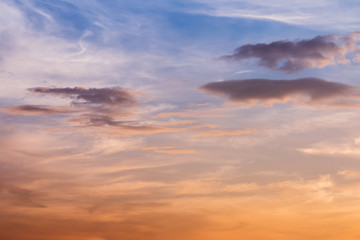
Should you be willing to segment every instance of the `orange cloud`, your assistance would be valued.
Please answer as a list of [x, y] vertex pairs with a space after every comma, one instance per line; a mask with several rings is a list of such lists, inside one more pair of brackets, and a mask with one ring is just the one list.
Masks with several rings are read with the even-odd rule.
[[192, 119], [197, 118], [223, 118], [228, 116], [224, 114], [221, 109], [217, 109], [211, 108], [212, 109], [205, 108], [207, 109], [187, 109], [182, 111], [164, 112], [160, 113], [153, 117], [156, 119], [161, 118], [179, 117], [182, 118], [188, 118]]
[[344, 178], [349, 180], [360, 179], [360, 171], [346, 170], [341, 170], [343, 171], [338, 171], [338, 173], [337, 174], [344, 177]]
[[201, 137], [214, 136], [218, 136], [235, 135], [242, 135], [253, 134], [258, 132], [258, 130], [254, 129], [244, 129], [242, 130], [213, 130], [204, 132], [200, 132], [192, 135], [194, 137]]
[[354, 138], [352, 142], [342, 143], [338, 143], [336, 144], [323, 142], [315, 144], [311, 147], [297, 149], [300, 151], [307, 154], [322, 155], [341, 155], [351, 157], [356, 157], [360, 156], [360, 138]]
[[175, 154], [194, 154], [195, 152], [194, 150], [190, 149], [180, 149], [175, 147], [169, 146], [152, 146], [148, 147], [144, 147], [141, 149], [146, 150], [151, 150], [158, 153]]

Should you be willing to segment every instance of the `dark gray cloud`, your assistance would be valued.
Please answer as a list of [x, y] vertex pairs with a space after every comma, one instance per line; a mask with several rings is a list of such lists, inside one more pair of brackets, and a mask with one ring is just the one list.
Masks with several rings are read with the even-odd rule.
[[296, 103], [300, 103], [313, 104], [331, 101], [335, 100], [344, 104], [346, 104], [346, 100], [354, 99], [359, 97], [359, 88], [341, 83], [331, 82], [316, 78], [300, 78], [302, 79], [288, 80], [253, 79], [239, 80], [233, 80], [218, 82], [211, 82], [199, 88], [213, 94], [223, 95], [229, 98], [231, 101], [248, 104], [261, 103], [268, 103], [292, 101]]
[[231, 60], [235, 60], [235, 61], [252, 58], [258, 59], [257, 64], [272, 69], [292, 73], [308, 68], [321, 68], [331, 64], [342, 63], [347, 63], [350, 61], [346, 58], [346, 54], [349, 52], [355, 51], [354, 44], [356, 44], [357, 34], [353, 33], [346, 37], [339, 37], [330, 35], [320, 36], [308, 40], [292, 41], [277, 41], [269, 43], [248, 44], [238, 47], [233, 54], [222, 56], [221, 59]]
[[73, 99], [73, 104], [98, 104], [115, 106], [118, 105], [132, 105], [135, 101], [134, 95], [129, 91], [125, 89], [119, 87], [107, 88], [88, 88], [88, 89], [80, 87], [68, 88], [55, 88], [39, 87], [34, 88], [29, 88], [28, 90], [33, 93], [37, 93], [56, 96], [67, 97]]

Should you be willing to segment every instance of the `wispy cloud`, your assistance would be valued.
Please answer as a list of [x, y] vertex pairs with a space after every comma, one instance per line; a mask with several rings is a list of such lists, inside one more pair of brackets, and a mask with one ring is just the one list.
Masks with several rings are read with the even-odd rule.
[[295, 104], [308, 104], [312, 105], [327, 104], [335, 106], [346, 105], [352, 106], [351, 100], [360, 98], [359, 88], [354, 86], [333, 82], [331, 82], [316, 78], [301, 78], [303, 79], [287, 80], [253, 79], [239, 80], [232, 80], [220, 82], [214, 82], [201, 86], [200, 89], [212, 94], [225, 96], [231, 101], [247, 105], [261, 104], [266, 105], [272, 104], [278, 102], [292, 102]]
[[183, 131], [188, 128], [192, 127], [192, 125], [167, 126], [164, 122], [158, 124], [149, 121], [148, 112], [143, 112], [139, 110], [141, 105], [136, 96], [138, 94], [129, 89], [124, 89], [119, 87], [107, 88], [89, 88], [75, 87], [57, 88], [38, 87], [27, 89], [32, 93], [45, 97], [41, 102], [46, 102], [51, 97], [59, 97], [63, 99], [71, 101], [71, 105], [21, 105], [2, 107], [0, 110], [8, 114], [21, 115], [47, 115], [58, 116], [62, 119], [56, 127], [50, 127], [54, 130], [65, 130], [73, 132], [88, 130], [109, 135], [130, 135], [147, 134], [163, 132], [170, 132]]
[[243, 129], [241, 130], [214, 130], [202, 132], [197, 133], [192, 135], [194, 137], [203, 137], [216, 136], [220, 136], [237, 135], [242, 135], [253, 134], [259, 131], [255, 129]]
[[342, 171], [338, 171], [337, 174], [348, 180], [360, 179], [360, 173], [359, 171], [349, 170], [340, 170]]
[[151, 150], [158, 153], [175, 154], [194, 154], [195, 152], [194, 150], [190, 149], [183, 149], [171, 146], [150, 146], [148, 147], [144, 147], [141, 149], [146, 150]]
[[[195, 0], [195, 2], [203, 4], [202, 7], [192, 9], [193, 12], [219, 17], [243, 18], [256, 19], [281, 22], [294, 25], [298, 25], [320, 29], [357, 29], [359, 22], [359, 7], [357, 4], [350, 2], [345, 2], [340, 0], [328, 1], [320, 0], [315, 2], [310, 0], [298, 0], [289, 2], [284, 0], [272, 1], [250, 0]], [[344, 12], [347, 12], [347, 17], [344, 17]]]
[[34, 88], [29, 88], [28, 90], [33, 93], [39, 93], [47, 95], [51, 95], [70, 98], [75, 100], [71, 103], [76, 104], [91, 104], [116, 105], [131, 105], [135, 103], [135, 99], [133, 95], [129, 90], [126, 90], [119, 87], [107, 88], [88, 88], [88, 89], [80, 87], [69, 88], [55, 88], [39, 87]]
[[31, 207], [40, 208], [44, 208], [47, 207], [36, 199], [42, 195], [36, 191], [34, 191], [3, 182], [1, 182], [0, 185], [0, 194], [2, 201], [8, 201], [15, 205], [20, 206]]
[[[96, 88], [70, 87], [60, 88], [37, 87], [28, 89], [31, 93], [45, 97], [41, 102], [46, 102], [51, 97], [56, 97], [70, 101], [71, 105], [19, 105], [2, 107], [0, 110], [13, 115], [36, 115], [41, 116], [45, 115], [58, 116], [62, 119], [57, 123], [61, 125], [49, 127], [56, 131], [69, 131], [71, 132], [92, 131], [97, 133], [115, 136], [120, 135], [126, 136], [175, 132], [192, 132], [212, 128], [214, 125], [203, 124], [187, 120], [177, 120], [169, 119], [173, 115], [165, 116], [165, 122], [152, 115], [157, 114], [158, 110], [150, 109], [153, 107], [144, 104], [136, 97], [141, 94], [132, 90], [118, 87], [106, 88]], [[170, 153], [189, 153], [191, 152], [177, 149], [167, 149], [166, 152]], [[164, 148], [161, 152], [165, 152]]]
[[74, 113], [77, 111], [75, 109], [69, 106], [57, 106], [37, 105], [17, 105], [19, 106], [14, 106], [4, 107], [0, 108], [0, 112], [2, 110], [10, 114], [31, 115], [46, 115], [65, 114], [69, 114]]
[[122, 120], [122, 121], [115, 119], [131, 116], [132, 114], [129, 109], [133, 107], [138, 101], [136, 97], [136, 93], [129, 89], [124, 89], [119, 87], [105, 88], [85, 88], [79, 87], [69, 88], [71, 87], [61, 88], [35, 87], [27, 89], [32, 93], [46, 96], [53, 96], [71, 100], [71, 106], [32, 105], [21, 105], [1, 108], [9, 113], [18, 114], [61, 114], [76, 115], [68, 119], [69, 122], [86, 124], [92, 126], [122, 126], [128, 124], [129, 121]]
[[308, 68], [322, 68], [326, 66], [340, 63], [343, 64], [351, 62], [346, 58], [346, 54], [360, 50], [356, 43], [359, 38], [359, 32], [355, 32], [345, 37], [339, 37], [331, 35], [318, 36], [312, 39], [296, 41], [277, 41], [269, 43], [249, 44], [243, 45], [237, 48], [233, 54], [222, 56], [221, 59], [237, 61], [253, 58], [257, 59], [257, 65], [276, 70], [283, 71], [287, 73], [293, 73]]
[[360, 156], [360, 138], [356, 138], [351, 142], [336, 144], [323, 142], [315, 144], [311, 147], [303, 148], [298, 149], [299, 151], [307, 154], [320, 155], [339, 156], [339, 155], [352, 157], [356, 157]]

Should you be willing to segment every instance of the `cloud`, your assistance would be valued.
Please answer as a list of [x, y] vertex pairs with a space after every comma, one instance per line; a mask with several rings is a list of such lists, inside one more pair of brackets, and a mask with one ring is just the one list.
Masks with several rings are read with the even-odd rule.
[[299, 151], [307, 154], [318, 155], [322, 155], [339, 156], [358, 157], [360, 156], [360, 138], [355, 138], [352, 142], [344, 143], [335, 143], [337, 144], [323, 142], [319, 143], [316, 144], [311, 147], [307, 148], [301, 148], [297, 150]]
[[117, 120], [112, 117], [108, 115], [93, 113], [87, 113], [76, 116], [78, 117], [68, 119], [68, 121], [72, 123], [76, 123], [85, 124], [91, 126], [122, 126], [130, 123], [132, 122], [128, 121]]
[[[339, 0], [328, 1], [322, 0], [317, 1], [305, 0], [295, 0], [290, 2], [285, 0], [270, 1], [252, 0], [193, 0], [196, 2], [205, 5], [205, 7], [192, 8], [190, 12], [199, 14], [204, 14], [219, 17], [256, 19], [281, 22], [294, 25], [306, 26], [308, 28], [324, 31], [324, 29], [339, 30], [358, 29], [359, 23], [359, 6], [353, 2], [353, 4]], [[344, 16], [344, 12], [346, 12], [346, 17]]]
[[[148, 105], [142, 107], [135, 95], [138, 93], [128, 89], [124, 89], [119, 87], [107, 88], [87, 88], [78, 87], [70, 88], [71, 87], [60, 88], [37, 87], [28, 89], [32, 93], [42, 96], [54, 96], [72, 100], [71, 105], [26, 105], [8, 106], [0, 108], [0, 110], [9, 114], [20, 115], [52, 115], [55, 117], [61, 117], [65, 124], [64, 126], [53, 127], [49, 128], [53, 130], [74, 132], [85, 131], [93, 131], [100, 134], [111, 135], [115, 136], [120, 135], [127, 136], [171, 132], [179, 132], [196, 131], [210, 128], [212, 125], [200, 124], [194, 121], [178, 120], [160, 121], [152, 116], [154, 110]], [[181, 150], [176, 149], [169, 149], [166, 151], [174, 153]]]
[[59, 88], [36, 87], [27, 89], [32, 93], [72, 99], [71, 106], [61, 105], [57, 106], [51, 105], [26, 105], [8, 106], [0, 108], [0, 110], [9, 114], [26, 115], [65, 115], [65, 122], [74, 124], [78, 127], [107, 127], [119, 130], [120, 133], [129, 134], [129, 132], [133, 132], [137, 134], [141, 132], [156, 132], [169, 131], [168, 128], [153, 126], [150, 124], [143, 124], [139, 118], [141, 114], [136, 112], [134, 105], [138, 102], [135, 96], [137, 93], [130, 90], [118, 87], [106, 88], [85, 88], [79, 87], [69, 88], [71, 87]]
[[151, 150], [158, 153], [175, 154], [194, 154], [195, 152], [194, 150], [190, 149], [181, 149], [171, 146], [151, 146], [149, 147], [145, 147], [141, 149], [146, 150]]
[[308, 104], [312, 105], [327, 104], [343, 107], [357, 105], [359, 104], [350, 101], [359, 98], [359, 88], [354, 86], [333, 82], [331, 82], [316, 78], [300, 78], [302, 79], [288, 80], [252, 79], [240, 80], [233, 80], [209, 83], [200, 87], [200, 89], [212, 94], [223, 95], [230, 99], [230, 101], [251, 105], [258, 104], [272, 104], [278, 102], [292, 102], [296, 104]]
[[90, 113], [88, 114], [81, 114], [73, 118], [66, 119], [69, 123], [76, 124], [75, 128], [67, 128], [69, 127], [61, 128], [54, 128], [61, 131], [65, 130], [76, 131], [77, 128], [80, 131], [84, 131], [83, 127], [86, 127], [88, 131], [90, 126], [96, 132], [114, 136], [119, 135], [123, 135], [127, 136], [132, 135], [138, 135], [158, 133], [167, 132], [174, 132], [183, 131], [187, 129], [172, 127], [172, 128], [160, 126], [159, 127], [156, 123], [152, 124], [148, 123], [144, 123], [142, 119], [132, 120], [119, 120], [112, 117], [111, 113], [107, 114], [102, 114]]
[[296, 201], [308, 202], [331, 202], [333, 199], [335, 185], [330, 175], [321, 175], [314, 179], [296, 179], [281, 181], [276, 181], [263, 184], [255, 182], [225, 183], [220, 181], [209, 181], [209, 179], [194, 179], [181, 181], [177, 183], [177, 187], [174, 189], [174, 193], [178, 195], [196, 196], [200, 195], [215, 196], [223, 196], [227, 194], [234, 196], [240, 197], [256, 195], [258, 197], [270, 197], [281, 196], [289, 198], [289, 197], [293, 197], [297, 198]]
[[154, 206], [152, 211], [148, 210], [144, 212], [135, 212], [126, 208], [125, 203], [123, 208], [110, 209], [109, 212], [127, 212], [121, 217], [113, 217], [108, 220], [108, 216], [101, 212], [101, 217], [106, 219], [96, 219], [97, 214], [87, 214], [78, 209], [76, 210], [85, 216], [77, 217], [71, 214], [55, 214], [49, 211], [44, 214], [38, 212], [34, 213], [30, 212], [22, 213], [17, 212], [3, 213], [0, 217], [0, 228], [2, 239], [13, 240], [18, 239], [41, 240], [51, 239], [62, 240], [74, 239], [85, 240], [108, 240], [125, 239], [130, 240], [147, 239], [151, 240], [166, 239], [195, 239], [192, 236], [210, 229], [214, 229], [217, 225], [207, 215], [198, 211], [186, 212], [179, 211], [165, 212], [155, 211], [162, 208], [159, 206]]
[[73, 99], [73, 104], [91, 104], [116, 105], [131, 105], [135, 103], [134, 95], [128, 90], [119, 87], [107, 88], [88, 88], [88, 89], [80, 87], [68, 88], [55, 88], [39, 87], [34, 88], [29, 88], [28, 90], [33, 93], [38, 93], [63, 97], [67, 97]]
[[40, 208], [45, 208], [46, 206], [38, 202], [37, 198], [42, 195], [40, 194], [35, 191], [15, 186], [16, 185], [8, 184], [4, 182], [0, 183], [0, 195], [3, 200], [4, 201], [8, 201], [13, 204], [19, 206], [31, 207]]
[[347, 170], [342, 170], [337, 172], [338, 175], [343, 176], [344, 179], [349, 180], [360, 179], [360, 173], [359, 171]]
[[3, 110], [11, 114], [34, 115], [41, 114], [49, 115], [54, 114], [67, 114], [73, 112], [73, 110], [68, 107], [64, 106], [60, 106], [58, 107], [54, 106], [34, 105], [19, 105], [17, 106], [13, 106], [0, 108], [0, 110]]
[[238, 61], [253, 58], [257, 59], [257, 64], [274, 70], [283, 71], [287, 73], [293, 73], [308, 68], [322, 68], [329, 65], [350, 63], [350, 60], [346, 58], [346, 54], [356, 51], [360, 48], [355, 44], [359, 37], [359, 32], [355, 32], [345, 37], [330, 35], [318, 36], [312, 39], [296, 41], [277, 41], [269, 43], [248, 44], [238, 47], [233, 54], [222, 56], [221, 59]]
[[216, 136], [220, 136], [237, 135], [244, 135], [256, 133], [258, 131], [255, 129], [244, 129], [240, 130], [214, 130], [202, 132], [197, 133], [192, 135], [194, 137], [201, 137]]

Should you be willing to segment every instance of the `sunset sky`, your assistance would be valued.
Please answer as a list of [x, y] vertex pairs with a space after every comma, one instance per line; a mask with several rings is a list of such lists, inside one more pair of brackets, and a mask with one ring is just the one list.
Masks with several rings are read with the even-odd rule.
[[353, 240], [360, 239], [360, 3], [356, 0], [150, 0], [0, 0], [0, 157], [0, 240]]

